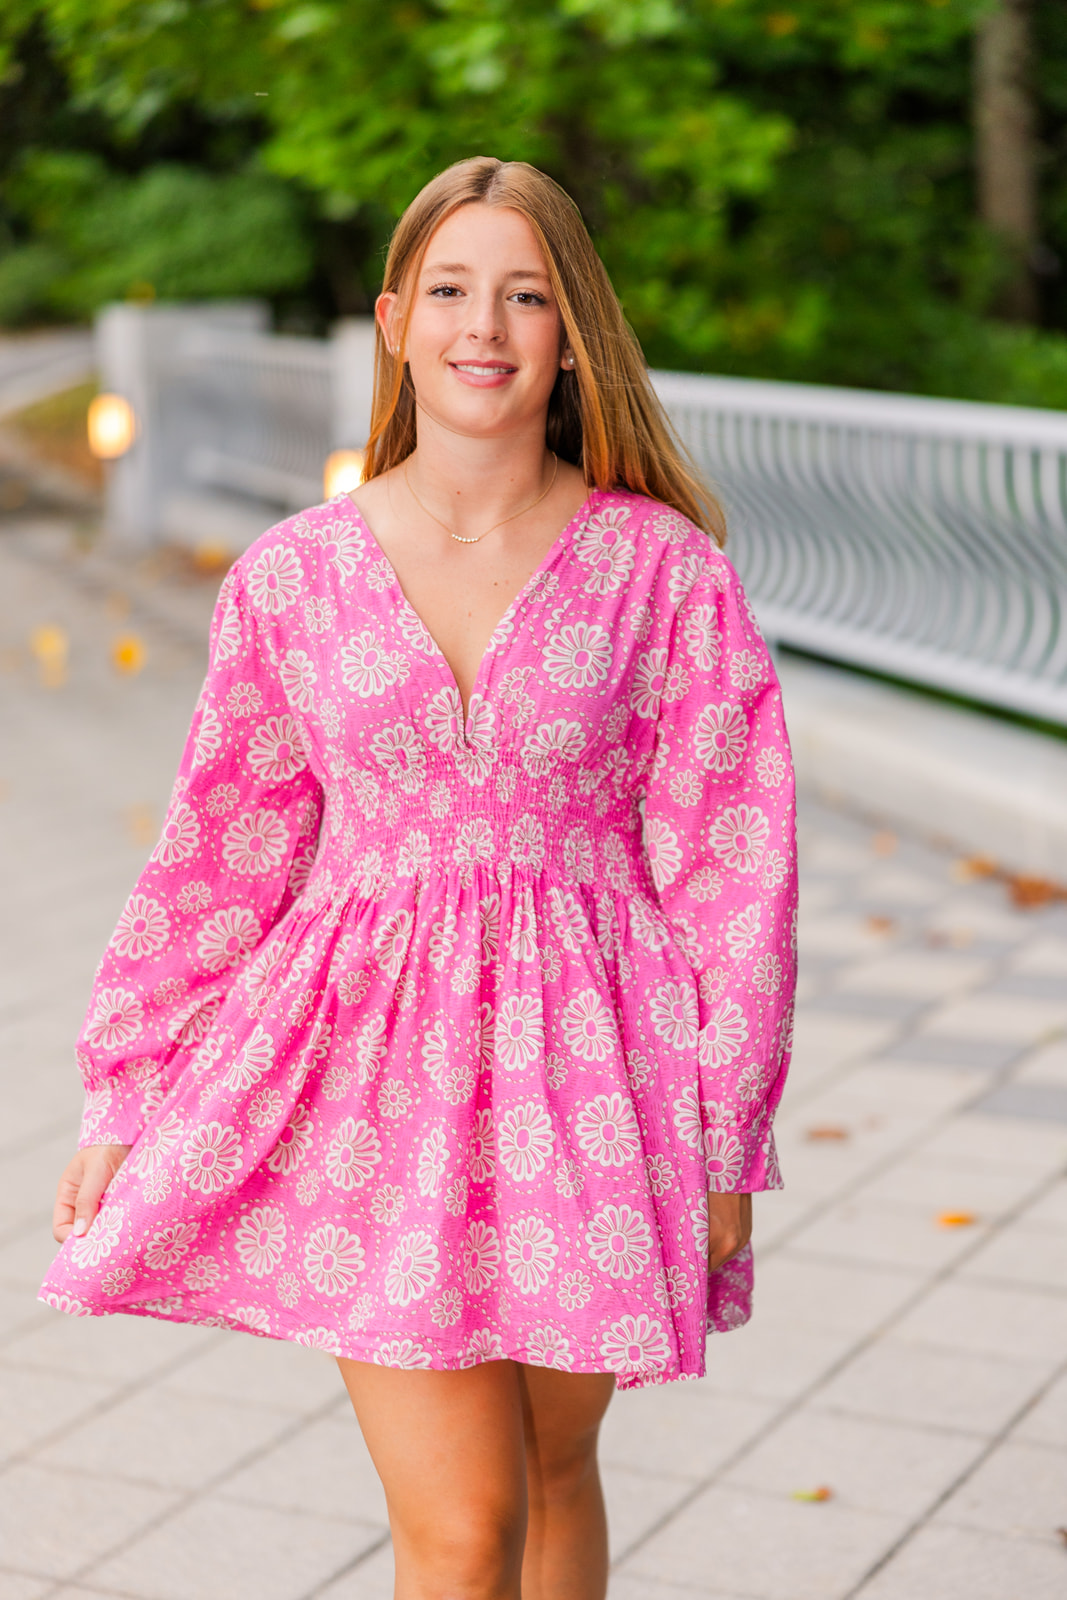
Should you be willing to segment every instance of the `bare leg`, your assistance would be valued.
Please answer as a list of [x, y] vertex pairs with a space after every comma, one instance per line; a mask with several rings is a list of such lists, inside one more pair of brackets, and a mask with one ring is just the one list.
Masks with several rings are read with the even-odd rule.
[[546, 1368], [518, 1367], [523, 1400], [529, 1509], [525, 1556], [522, 1572], [522, 1600], [604, 1600], [607, 1589], [608, 1555], [607, 1524], [596, 1456], [599, 1427], [615, 1389], [614, 1377], [602, 1374], [569, 1374]]
[[396, 1600], [520, 1600], [522, 1555], [526, 1528], [526, 1492], [521, 1398], [516, 1365], [509, 1361], [490, 1362], [459, 1372], [392, 1369], [341, 1358], [339, 1364], [369, 1450], [385, 1489], [396, 1556]]

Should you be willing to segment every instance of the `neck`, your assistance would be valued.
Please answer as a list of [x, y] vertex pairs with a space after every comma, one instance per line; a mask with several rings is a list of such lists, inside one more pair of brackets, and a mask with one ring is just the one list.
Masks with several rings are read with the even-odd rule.
[[543, 491], [553, 460], [545, 442], [544, 419], [538, 419], [527, 429], [498, 438], [481, 439], [453, 433], [419, 410], [417, 420], [417, 447], [406, 463], [410, 481], [420, 499], [458, 535], [473, 535], [534, 499]]

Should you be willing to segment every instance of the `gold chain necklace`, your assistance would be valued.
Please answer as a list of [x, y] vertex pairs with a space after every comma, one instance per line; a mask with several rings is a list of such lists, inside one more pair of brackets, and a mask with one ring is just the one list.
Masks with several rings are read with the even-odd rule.
[[554, 486], [558, 470], [558, 455], [552, 451], [554, 463], [552, 476], [547, 486], [534, 501], [497, 523], [475, 538], [465, 538], [456, 534], [422, 502], [412, 487], [408, 474], [406, 457], [402, 469], [405, 484], [419, 508], [446, 531], [453, 540], [467, 545], [476, 544], [498, 528], [532, 510], [543, 501]]

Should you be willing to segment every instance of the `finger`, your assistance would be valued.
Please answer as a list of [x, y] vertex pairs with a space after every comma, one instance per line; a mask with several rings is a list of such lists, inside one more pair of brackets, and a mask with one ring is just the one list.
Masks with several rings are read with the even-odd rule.
[[61, 1244], [70, 1232], [74, 1222], [76, 1201], [82, 1178], [84, 1159], [83, 1152], [78, 1152], [65, 1169], [59, 1180], [53, 1214], [53, 1237]]
[[74, 1221], [72, 1230], [75, 1237], [81, 1237], [87, 1232], [98, 1212], [100, 1200], [114, 1174], [113, 1168], [103, 1156], [97, 1156], [86, 1164], [86, 1170], [76, 1200]]

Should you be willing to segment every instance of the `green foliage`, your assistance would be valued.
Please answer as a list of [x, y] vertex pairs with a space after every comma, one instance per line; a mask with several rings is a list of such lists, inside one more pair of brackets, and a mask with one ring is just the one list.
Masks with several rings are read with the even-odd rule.
[[106, 301], [129, 297], [178, 299], [270, 294], [301, 284], [310, 269], [310, 255], [300, 207], [292, 191], [276, 179], [256, 172], [219, 176], [177, 165], [154, 165], [136, 178], [116, 177], [95, 155], [40, 151], [27, 157], [9, 188], [12, 210], [31, 225], [32, 241], [0, 255], [0, 318], [13, 322], [44, 311], [70, 316], [88, 315]]
[[[995, 246], [975, 223], [969, 112], [972, 29], [991, 0], [524, 0], [203, 0], [17, 0], [17, 34], [35, 16], [69, 77], [71, 105], [109, 129], [114, 147], [63, 223], [47, 208], [47, 190], [61, 170], [42, 156], [9, 184], [9, 212], [27, 242], [0, 261], [0, 318], [34, 280], [28, 249], [57, 250], [68, 264], [49, 303], [74, 312], [146, 280], [161, 294], [277, 293], [299, 284], [325, 313], [368, 304], [390, 225], [419, 185], [448, 162], [476, 152], [532, 161], [556, 176], [579, 201], [650, 360], [667, 366], [1063, 404], [1067, 345], [1058, 333], [1020, 334], [988, 322], [1002, 266]], [[1041, 5], [1043, 103], [1054, 121], [1067, 101], [1067, 0]], [[195, 114], [212, 153], [201, 174], [158, 151], [159, 131]], [[1067, 251], [1067, 182], [1049, 172], [1045, 201], [1052, 248]], [[256, 145], [259, 169], [226, 170], [218, 141], [225, 132]], [[154, 144], [156, 163], [135, 177], [114, 172]], [[37, 201], [21, 200], [24, 182], [37, 183]]]

